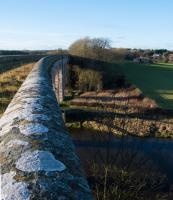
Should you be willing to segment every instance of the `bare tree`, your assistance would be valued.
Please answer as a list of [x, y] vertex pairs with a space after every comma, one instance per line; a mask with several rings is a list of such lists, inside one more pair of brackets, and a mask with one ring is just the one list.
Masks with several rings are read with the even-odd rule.
[[107, 58], [108, 51], [111, 47], [111, 42], [109, 39], [105, 38], [96, 38], [90, 39], [89, 37], [85, 37], [87, 38], [80, 39], [74, 42], [69, 48], [69, 53], [73, 55], [83, 57], [99, 60], [103, 60]]

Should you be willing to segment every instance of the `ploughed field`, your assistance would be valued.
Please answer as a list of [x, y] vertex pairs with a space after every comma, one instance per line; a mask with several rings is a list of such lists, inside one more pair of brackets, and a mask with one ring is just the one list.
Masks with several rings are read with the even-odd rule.
[[128, 63], [124, 63], [126, 64], [121, 64], [121, 69], [124, 74], [129, 82], [135, 85], [147, 96], [156, 101], [159, 106], [166, 109], [173, 109], [173, 64], [166, 63], [156, 64], [142, 64]]

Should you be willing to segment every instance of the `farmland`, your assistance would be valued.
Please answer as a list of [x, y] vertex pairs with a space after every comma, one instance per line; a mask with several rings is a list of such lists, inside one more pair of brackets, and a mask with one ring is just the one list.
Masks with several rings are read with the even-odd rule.
[[120, 65], [120, 67], [122, 71], [125, 75], [127, 80], [131, 83], [135, 85], [147, 96], [156, 101], [157, 104], [163, 108], [168, 109], [173, 109], [173, 64], [165, 64], [167, 63], [161, 64], [140, 64], [128, 63], [124, 63]]

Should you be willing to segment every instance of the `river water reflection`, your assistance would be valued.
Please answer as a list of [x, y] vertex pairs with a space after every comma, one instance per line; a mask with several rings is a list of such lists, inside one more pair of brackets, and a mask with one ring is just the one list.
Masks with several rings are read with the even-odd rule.
[[125, 162], [128, 158], [129, 152], [139, 153], [141, 157], [140, 159], [142, 163], [146, 162], [146, 158], [152, 161], [159, 169], [161, 171], [166, 174], [171, 184], [173, 183], [173, 140], [171, 139], [148, 138], [133, 137], [131, 136], [118, 137], [114, 135], [112, 135], [109, 141], [105, 140], [105, 133], [103, 133], [96, 131], [84, 129], [85, 128], [77, 129], [71, 128], [69, 130], [73, 138], [78, 154], [81, 159], [82, 163], [89, 159], [93, 159], [92, 156], [98, 156], [97, 151], [101, 150], [102, 152], [109, 146], [111, 153], [116, 155], [117, 151], [125, 150], [126, 152], [124, 155]]

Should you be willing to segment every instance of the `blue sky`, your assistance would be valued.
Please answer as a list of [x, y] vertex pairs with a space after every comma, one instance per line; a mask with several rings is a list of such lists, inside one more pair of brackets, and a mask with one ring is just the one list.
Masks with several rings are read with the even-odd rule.
[[112, 40], [112, 46], [117, 47], [140, 48], [165, 48], [173, 50], [173, 0], [0, 0], [0, 49], [49, 49], [66, 48], [75, 40], [86, 36], [93, 37], [105, 37]]

